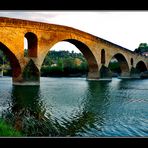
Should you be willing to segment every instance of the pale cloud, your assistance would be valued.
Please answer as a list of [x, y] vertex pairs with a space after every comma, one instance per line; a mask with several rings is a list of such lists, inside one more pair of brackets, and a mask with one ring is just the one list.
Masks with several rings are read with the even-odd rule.
[[130, 50], [133, 50], [138, 47], [141, 42], [147, 42], [148, 44], [148, 19], [147, 21], [148, 15], [148, 11], [41, 11], [36, 11], [32, 10], [34, 11], [0, 11], [0, 16], [10, 17], [24, 19], [36, 21], [49, 23], [63, 25], [71, 27], [87, 32], [91, 34], [107, 40], [114, 43], [124, 47]]

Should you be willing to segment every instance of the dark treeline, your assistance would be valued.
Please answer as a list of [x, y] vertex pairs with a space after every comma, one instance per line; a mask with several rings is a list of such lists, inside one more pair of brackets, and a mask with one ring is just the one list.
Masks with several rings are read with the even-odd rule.
[[[88, 72], [88, 65], [87, 61], [84, 57], [82, 53], [76, 53], [73, 51], [71, 52], [63, 50], [61, 51], [57, 51], [53, 50], [53, 51], [48, 52], [43, 62], [41, 69], [41, 76], [46, 77], [51, 76], [60, 77], [79, 77], [86, 76]], [[0, 50], [0, 71], [1, 71], [3, 67], [3, 72], [4, 76], [11, 76], [12, 74], [12, 70], [10, 64], [10, 62], [6, 55]], [[115, 73], [120, 73], [121, 70], [120, 69], [119, 63], [116, 61], [111, 61], [109, 65], [110, 70]]]
[[134, 52], [141, 54], [145, 53], [143, 52], [148, 52], [148, 44], [146, 43], [140, 43], [138, 48], [136, 48]]
[[[86, 59], [85, 59], [81, 53], [75, 53], [73, 50], [72, 52], [66, 51], [55, 51], [53, 50], [48, 53], [45, 58], [41, 68], [41, 76], [77, 76], [82, 76], [86, 75], [88, 71], [88, 67]], [[12, 74], [12, 70], [10, 64], [10, 62], [6, 55], [0, 50], [0, 70], [1, 72], [3, 68], [3, 74], [6, 76], [11, 76]]]
[[75, 53], [73, 50], [72, 52], [66, 51], [50, 51], [45, 58], [43, 63], [42, 65], [41, 72], [41, 76], [74, 76], [85, 76], [87, 74], [88, 70], [88, 65], [86, 60], [81, 53]]
[[3, 69], [3, 75], [7, 76], [11, 76], [12, 74], [12, 72], [9, 59], [8, 59], [7, 55], [4, 54], [3, 51], [0, 50], [0, 73]]

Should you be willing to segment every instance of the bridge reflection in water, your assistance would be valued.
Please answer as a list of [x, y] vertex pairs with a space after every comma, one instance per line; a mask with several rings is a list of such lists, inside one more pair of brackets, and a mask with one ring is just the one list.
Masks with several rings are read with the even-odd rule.
[[[83, 131], [83, 128], [86, 128], [88, 125], [92, 127], [95, 120], [95, 114], [90, 110], [89, 112], [88, 108], [88, 104], [87, 107], [81, 110], [78, 110], [76, 115], [75, 113], [74, 117], [71, 117], [69, 121], [69, 119], [64, 118], [61, 120], [54, 118], [50, 116], [50, 111], [46, 112], [46, 107], [42, 101], [40, 97], [40, 87], [38, 86], [13, 86], [12, 93], [12, 102], [8, 109], [3, 111], [3, 115], [2, 115], [4, 119], [12, 124], [15, 129], [22, 132], [24, 136], [72, 136], [76, 136], [76, 132]], [[50, 108], [49, 105], [48, 108]]]
[[15, 129], [20, 131], [22, 132], [24, 136], [51, 136], [58, 135], [58, 133], [52, 122], [50, 118], [50, 114], [47, 114], [46, 116], [46, 109], [40, 97], [39, 98], [40, 92], [40, 87], [38, 86], [13, 86], [12, 93], [12, 100], [11, 104], [7, 110], [3, 111], [3, 117], [12, 124]]
[[[88, 82], [87, 86], [89, 91], [86, 93], [86, 97], [90, 97], [91, 96], [91, 100], [84, 100], [81, 98], [82, 99], [80, 103], [77, 107], [79, 107], [75, 111], [68, 115], [68, 118], [64, 116], [59, 118], [55, 116], [51, 116], [52, 110], [52, 108], [50, 111], [50, 106], [46, 107], [45, 103], [46, 102], [42, 100], [40, 86], [13, 86], [12, 91], [11, 100], [12, 98], [10, 105], [7, 109], [3, 111], [2, 115], [4, 119], [12, 124], [14, 128], [20, 131], [25, 135], [23, 136], [58, 136], [79, 136], [79, 132], [85, 132], [86, 129], [90, 127], [95, 127], [99, 130], [95, 125], [96, 120], [96, 116], [98, 126], [100, 121], [100, 127], [103, 123], [103, 115], [101, 112], [101, 104], [100, 104], [103, 100], [102, 99], [98, 100], [99, 102], [100, 105], [96, 113], [96, 107], [94, 111], [94, 103], [92, 99], [92, 97], [96, 97], [99, 95], [95, 96], [93, 96], [97, 94], [96, 91], [102, 92], [102, 91], [106, 88], [101, 86], [103, 85], [104, 87], [107, 83], [107, 81], [104, 85], [104, 82], [100, 83], [102, 85], [97, 85], [97, 88], [94, 82]], [[50, 97], [49, 100], [47, 101], [50, 101]], [[70, 97], [69, 100], [71, 101]], [[84, 91], [86, 91], [85, 88]], [[47, 95], [50, 96], [50, 94]]]
[[[25, 136], [47, 136], [56, 137], [60, 136], [67, 137], [65, 136], [88, 137], [104, 137], [108, 136], [112, 137], [116, 136], [120, 137], [124, 136], [148, 136], [147, 131], [147, 116], [148, 106], [146, 102], [148, 101], [147, 94], [148, 96], [148, 86], [147, 84], [148, 80], [143, 80], [133, 79], [125, 80], [113, 78], [113, 81], [87, 81], [83, 78], [41, 78], [41, 86], [12, 86], [12, 90], [11, 95], [7, 109], [3, 109], [2, 114], [4, 119], [8, 121], [18, 130], [22, 131]], [[3, 93], [4, 100], [9, 98], [9, 93], [5, 93], [5, 96]], [[3, 90], [0, 90], [1, 94], [5, 91], [6, 87], [3, 87]], [[6, 81], [3, 81], [3, 86], [5, 86]], [[2, 102], [1, 106], [7, 103]], [[10, 83], [7, 87], [12, 85]]]

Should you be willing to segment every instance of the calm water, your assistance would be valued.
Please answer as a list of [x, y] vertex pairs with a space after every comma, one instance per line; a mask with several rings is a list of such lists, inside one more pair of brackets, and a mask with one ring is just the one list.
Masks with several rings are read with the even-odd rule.
[[84, 78], [41, 78], [41, 83], [39, 87], [35, 86], [12, 86], [11, 78], [5, 77], [0, 78], [0, 112], [2, 117], [6, 119], [11, 121], [14, 126], [18, 129], [20, 129], [27, 133], [27, 136], [55, 136], [96, 137], [131, 137], [148, 136], [148, 80], [124, 80], [113, 78], [111, 82], [99, 81], [88, 81]]

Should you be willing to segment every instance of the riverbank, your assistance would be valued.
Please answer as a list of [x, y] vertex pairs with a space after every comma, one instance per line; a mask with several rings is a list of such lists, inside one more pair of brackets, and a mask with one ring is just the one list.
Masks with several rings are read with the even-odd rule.
[[21, 133], [15, 130], [12, 126], [7, 123], [2, 119], [0, 119], [0, 136], [2, 137], [6, 137], [4, 136], [9, 137], [20, 137], [23, 135]]

